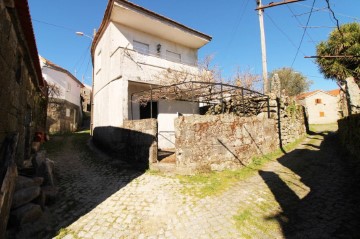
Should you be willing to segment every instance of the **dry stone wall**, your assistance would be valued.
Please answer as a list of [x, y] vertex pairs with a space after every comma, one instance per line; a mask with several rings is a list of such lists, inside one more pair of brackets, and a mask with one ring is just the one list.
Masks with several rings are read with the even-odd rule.
[[350, 153], [353, 156], [360, 160], [360, 114], [355, 114], [357, 115], [352, 115], [344, 118], [338, 121], [338, 130], [340, 141], [344, 149]]
[[280, 99], [276, 94], [270, 94], [270, 118], [275, 119], [277, 123], [279, 142], [281, 142], [280, 146], [288, 144], [300, 138], [306, 134], [307, 122], [305, 115], [305, 110], [303, 106], [296, 104], [294, 100], [291, 98], [283, 95]]
[[194, 171], [201, 170], [221, 170], [238, 168], [249, 164], [254, 156], [266, 154], [279, 148], [300, 138], [306, 134], [304, 111], [303, 107], [297, 104], [288, 97], [282, 96], [280, 99], [275, 93], [270, 94], [270, 118], [268, 118], [267, 107], [264, 107], [263, 111], [256, 116], [248, 117], [240, 117], [233, 114], [181, 116], [175, 120], [176, 156], [177, 166], [189, 168]]
[[203, 116], [197, 115], [176, 118], [175, 122], [176, 134], [176, 154], [177, 166], [182, 167], [188, 167], [194, 170], [210, 169], [211, 170], [220, 170], [238, 168], [248, 164], [253, 156], [268, 153], [277, 149], [278, 147], [276, 120], [272, 119], [268, 119], [262, 115], [258, 117], [240, 117], [229, 114], [224, 114], [212, 116], [208, 115]]

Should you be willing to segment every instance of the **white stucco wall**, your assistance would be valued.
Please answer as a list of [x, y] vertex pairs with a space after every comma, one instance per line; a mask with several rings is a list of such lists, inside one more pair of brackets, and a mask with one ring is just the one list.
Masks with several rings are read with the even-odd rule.
[[67, 74], [63, 72], [44, 66], [42, 68], [42, 73], [44, 77], [44, 78], [48, 83], [52, 83], [59, 87], [60, 91], [60, 95], [54, 97], [57, 98], [62, 99], [74, 104], [80, 107], [81, 102], [80, 101], [80, 95], [81, 87], [79, 83], [77, 82]]
[[[319, 91], [314, 94], [308, 97], [303, 100], [305, 107], [306, 107], [309, 119], [309, 124], [322, 124], [335, 123], [339, 119], [338, 108], [338, 97], [334, 96], [331, 95], [321, 91]], [[321, 99], [321, 103], [315, 103], [316, 99]], [[324, 112], [324, 116], [320, 118], [320, 112]]]
[[185, 116], [195, 114], [199, 114], [199, 107], [198, 103], [195, 103], [183, 101], [172, 101], [160, 100], [158, 103], [158, 147], [162, 149], [167, 148], [175, 148], [175, 132], [174, 121], [178, 116], [178, 112]]
[[[161, 72], [170, 68], [195, 73], [199, 70], [196, 65], [197, 61], [197, 49], [189, 48], [130, 28], [116, 23], [110, 22], [108, 26], [97, 45], [94, 52], [94, 93], [93, 91], [94, 102], [93, 127], [108, 126], [121, 127], [124, 119], [131, 119], [131, 104], [129, 98], [130, 92], [137, 92], [136, 88], [128, 90], [129, 81], [133, 82], [159, 84], [157, 76]], [[141, 54], [133, 50], [133, 40], [149, 44], [150, 55]], [[166, 55], [167, 50], [181, 54], [181, 63], [167, 60]], [[134, 119], [139, 118], [139, 105], [133, 104], [133, 109]], [[157, 53], [157, 44], [161, 44], [161, 52]]]

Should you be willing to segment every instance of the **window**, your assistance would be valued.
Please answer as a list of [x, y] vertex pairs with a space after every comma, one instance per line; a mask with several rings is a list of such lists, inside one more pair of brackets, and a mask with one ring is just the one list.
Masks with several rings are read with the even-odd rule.
[[67, 83], [67, 91], [70, 92], [71, 90], [71, 85], [68, 81]]
[[166, 53], [166, 58], [171, 61], [180, 62], [181, 62], [181, 55], [178, 53], [177, 53], [170, 51], [167, 50]]
[[133, 49], [138, 52], [142, 54], [144, 54], [148, 55], [149, 53], [149, 45], [138, 41], [133, 41]]
[[321, 99], [315, 99], [315, 104], [321, 104], [322, 103]]
[[320, 112], [320, 117], [325, 117], [325, 116], [324, 112]]
[[70, 117], [70, 109], [66, 108], [66, 117]]
[[157, 102], [149, 102], [144, 106], [140, 105], [140, 119], [146, 119], [153, 118], [157, 118], [158, 110], [158, 106]]

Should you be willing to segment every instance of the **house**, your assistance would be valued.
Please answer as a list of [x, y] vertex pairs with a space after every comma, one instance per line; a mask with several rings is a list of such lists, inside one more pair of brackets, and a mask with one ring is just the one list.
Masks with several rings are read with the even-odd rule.
[[321, 124], [336, 123], [338, 119], [339, 119], [343, 116], [341, 99], [340, 95], [340, 89], [337, 89], [329, 91], [318, 90], [301, 94], [297, 96], [297, 100], [299, 104], [303, 105], [306, 109], [309, 124]]
[[14, 190], [17, 173], [17, 168], [22, 168], [24, 165], [24, 161], [30, 158], [31, 150], [31, 145], [34, 138], [35, 132], [45, 132], [47, 95], [46, 92], [46, 84], [42, 77], [34, 34], [27, 0], [22, 1], [8, 0], [6, 1], [0, 1], [0, 81], [1, 85], [0, 90], [0, 101], [1, 105], [0, 110], [0, 180], [1, 184], [0, 201], [0, 238], [5, 238], [5, 232]]
[[63, 68], [40, 56], [41, 69], [44, 78], [49, 86], [49, 102], [47, 110], [47, 129], [49, 133], [59, 133], [76, 131], [82, 123], [82, 109], [80, 93], [84, 85], [74, 76], [70, 72]]
[[80, 93], [82, 101], [82, 111], [85, 112], [91, 112], [91, 105], [92, 91], [91, 86], [90, 86], [86, 84], [82, 84], [85, 86], [81, 88], [81, 93]]
[[19, 133], [19, 139], [16, 154], [17, 163], [20, 167], [24, 159], [26, 159], [30, 156], [31, 142], [36, 131], [45, 132], [46, 110], [46, 83], [43, 79], [39, 62], [36, 43], [34, 35], [27, 1], [0, 1], [1, 14], [0, 21], [1, 34], [0, 35], [0, 80], [1, 84], [0, 93], [0, 100], [1, 104], [0, 111], [0, 144], [3, 143], [7, 135], [15, 132]]
[[91, 51], [94, 63], [93, 108], [92, 129], [104, 127], [122, 127], [125, 120], [133, 120], [149, 118], [158, 118], [158, 148], [174, 148], [175, 137], [174, 126], [174, 119], [180, 114], [195, 114], [199, 112], [198, 104], [190, 102], [159, 100], [142, 104], [136, 101], [135, 93], [171, 83], [170, 79], [164, 81], [159, 78], [165, 71], [187, 72], [194, 75], [199, 71], [198, 64], [198, 49], [211, 41], [211, 37], [128, 1], [122, 0], [110, 0], [107, 6], [103, 20], [99, 29], [94, 38]]

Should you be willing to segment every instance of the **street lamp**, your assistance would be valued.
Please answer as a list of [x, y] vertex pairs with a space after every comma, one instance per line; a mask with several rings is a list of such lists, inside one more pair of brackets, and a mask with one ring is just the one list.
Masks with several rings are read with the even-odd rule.
[[90, 38], [93, 42], [93, 37], [90, 36], [82, 32], [75, 32], [76, 34], [80, 36], [84, 36]]

